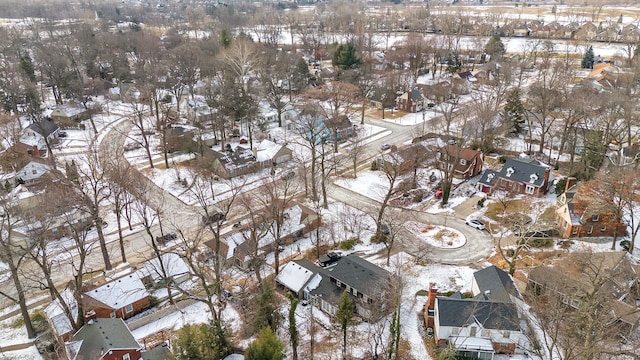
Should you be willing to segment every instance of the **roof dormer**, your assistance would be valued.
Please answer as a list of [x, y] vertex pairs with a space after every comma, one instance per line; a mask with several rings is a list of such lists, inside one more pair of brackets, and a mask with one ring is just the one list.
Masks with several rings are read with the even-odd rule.
[[507, 167], [506, 173], [506, 177], [511, 177], [515, 171], [515, 168], [513, 167], [509, 167], [508, 169]]

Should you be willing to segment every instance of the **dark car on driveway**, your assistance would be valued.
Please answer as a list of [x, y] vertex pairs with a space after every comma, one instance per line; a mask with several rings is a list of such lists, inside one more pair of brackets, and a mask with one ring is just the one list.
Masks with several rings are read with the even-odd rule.
[[164, 245], [173, 240], [177, 239], [177, 235], [174, 233], [168, 233], [160, 236], [156, 236], [155, 241], [160, 245]]
[[225, 214], [218, 212], [219, 213], [215, 213], [207, 215], [203, 215], [202, 218], [202, 222], [204, 226], [209, 225], [217, 223], [225, 220]]
[[335, 263], [340, 259], [343, 258], [341, 254], [337, 252], [330, 252], [325, 255], [321, 256], [318, 260], [318, 265], [322, 267], [325, 267], [331, 265]]

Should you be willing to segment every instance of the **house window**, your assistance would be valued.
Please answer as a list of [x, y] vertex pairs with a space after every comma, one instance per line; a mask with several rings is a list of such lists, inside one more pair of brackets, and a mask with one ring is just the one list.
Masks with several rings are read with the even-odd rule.
[[37, 170], [32, 170], [32, 174], [35, 174], [33, 175], [37, 174]]
[[459, 163], [461, 164], [459, 165], [466, 165], [466, 160], [464, 159], [460, 159]]
[[458, 335], [460, 331], [460, 329], [458, 328], [453, 327], [451, 331], [452, 335]]
[[587, 231], [588, 234], [592, 234], [593, 230], [593, 226], [589, 226], [588, 230]]
[[483, 330], [483, 335], [488, 337], [489, 336], [490, 336], [491, 331], [487, 329]]
[[124, 354], [123, 356], [123, 360], [130, 360], [130, 355], [128, 354]]
[[606, 226], [602, 226], [604, 227], [601, 227], [600, 231], [603, 232], [605, 232], [607, 230]]
[[573, 228], [572, 233], [572, 235], [577, 235], [578, 233], [578, 228], [576, 227], [577, 228]]
[[131, 313], [133, 311], [133, 307], [132, 304], [129, 304], [125, 306], [125, 312], [127, 313]]
[[504, 337], [505, 338], [509, 338], [510, 336], [510, 331], [504, 331], [503, 335]]
[[115, 318], [116, 316], [116, 314], [114, 310], [113, 312], [111, 312], [110, 316], [111, 318]]
[[369, 296], [363, 295], [363, 300], [365, 304], [368, 304], [370, 299], [367, 297]]
[[580, 301], [575, 299], [572, 299], [571, 302], [571, 306], [575, 308], [578, 308], [580, 305]]
[[535, 187], [531, 185], [527, 185], [525, 191], [528, 194], [534, 194]]
[[598, 222], [599, 220], [599, 215], [593, 215], [591, 221], [594, 222]]
[[477, 332], [477, 327], [474, 326], [470, 328], [470, 335], [471, 337], [475, 337]]
[[336, 286], [338, 287], [342, 287], [342, 283], [338, 280], [336, 280]]

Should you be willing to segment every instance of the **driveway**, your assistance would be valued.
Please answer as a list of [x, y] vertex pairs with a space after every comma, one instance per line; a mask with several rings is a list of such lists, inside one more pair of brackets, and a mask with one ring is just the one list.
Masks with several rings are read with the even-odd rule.
[[[405, 209], [389, 206], [387, 211], [401, 213], [412, 221], [449, 227], [461, 232], [467, 241], [464, 246], [454, 249], [444, 249], [431, 246], [416, 237], [402, 241], [396, 251], [404, 251], [417, 257], [444, 264], [473, 264], [486, 259], [490, 256], [493, 250], [493, 241], [487, 232], [477, 230], [466, 225], [464, 220], [450, 214], [433, 214], [415, 210]], [[367, 212], [377, 211], [382, 203], [343, 187], [335, 185], [331, 185], [328, 190], [328, 196], [337, 201], [343, 202], [349, 205]]]

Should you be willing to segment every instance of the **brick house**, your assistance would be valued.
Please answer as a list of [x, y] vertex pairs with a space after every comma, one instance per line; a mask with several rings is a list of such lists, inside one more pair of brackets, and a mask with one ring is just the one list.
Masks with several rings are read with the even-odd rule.
[[457, 178], [468, 179], [481, 173], [483, 166], [482, 152], [478, 150], [474, 150], [466, 148], [461, 148], [456, 145], [447, 145], [439, 150], [436, 156], [438, 162], [438, 166], [441, 170], [449, 172], [453, 171], [453, 176]]
[[69, 360], [137, 360], [141, 359], [141, 345], [137, 342], [129, 329], [122, 319], [114, 318], [106, 318], [102, 319], [92, 319], [72, 336], [69, 342], [65, 344], [66, 355]]
[[556, 223], [562, 237], [566, 238], [579, 237], [600, 237], [625, 236], [627, 229], [627, 225], [624, 221], [616, 219], [616, 214], [610, 209], [597, 205], [593, 198], [595, 194], [588, 190], [588, 186], [594, 186], [593, 182], [577, 183], [575, 178], [570, 177], [567, 180], [564, 193], [559, 196], [557, 200], [555, 215]]
[[422, 110], [423, 102], [423, 96], [417, 88], [415, 88], [400, 95], [396, 100], [398, 110], [404, 111], [409, 113], [413, 113], [418, 112]]
[[85, 292], [82, 297], [85, 316], [89, 318], [119, 318], [126, 319], [136, 314], [150, 306], [150, 295], [144, 284], [136, 274], [130, 274], [123, 277], [115, 279], [98, 287]]
[[503, 166], [501, 170], [497, 172], [490, 170], [486, 170], [477, 184], [478, 191], [490, 194], [497, 190], [501, 190], [517, 194], [524, 194], [539, 197], [544, 196], [549, 191], [549, 186], [552, 182], [549, 166], [534, 159], [508, 159]]

